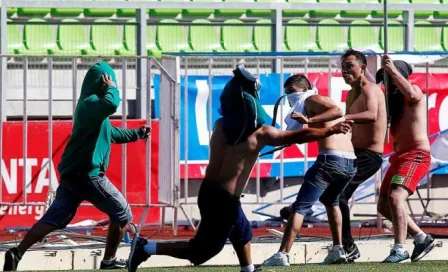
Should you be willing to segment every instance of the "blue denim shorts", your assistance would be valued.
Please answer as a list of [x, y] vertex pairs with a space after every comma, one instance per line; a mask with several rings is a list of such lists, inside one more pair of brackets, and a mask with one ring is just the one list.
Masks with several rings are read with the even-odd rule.
[[108, 215], [111, 223], [125, 224], [132, 220], [132, 213], [129, 205], [121, 193], [108, 179], [105, 175], [90, 177], [86, 175], [76, 174], [61, 178], [60, 183], [57, 189], [55, 198], [51, 205], [43, 216], [40, 221], [54, 225], [60, 228], [64, 228], [69, 224], [76, 214], [78, 208], [83, 201], [87, 201], [91, 203], [98, 209]]
[[292, 205], [292, 211], [306, 216], [310, 212], [312, 207], [318, 200], [326, 206], [339, 206], [339, 197], [341, 193], [346, 187], [355, 175], [357, 170], [357, 163], [356, 156], [351, 152], [327, 151], [320, 152], [314, 164], [306, 173], [304, 178], [304, 182], [300, 189], [295, 202]]

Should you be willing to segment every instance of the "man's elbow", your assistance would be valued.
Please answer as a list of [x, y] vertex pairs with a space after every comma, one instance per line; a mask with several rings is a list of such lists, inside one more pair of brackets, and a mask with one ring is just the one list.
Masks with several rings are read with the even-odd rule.
[[414, 94], [414, 93], [410, 95], [409, 94], [408, 101], [411, 103], [416, 103], [420, 101], [422, 95]]
[[335, 118], [340, 118], [344, 116], [344, 114], [341, 108], [337, 107], [334, 107], [333, 111], [334, 111]]
[[105, 101], [105, 105], [107, 109], [107, 111], [111, 114], [115, 113], [118, 109], [120, 101], [117, 99], [113, 99], [115, 100], [107, 100]]

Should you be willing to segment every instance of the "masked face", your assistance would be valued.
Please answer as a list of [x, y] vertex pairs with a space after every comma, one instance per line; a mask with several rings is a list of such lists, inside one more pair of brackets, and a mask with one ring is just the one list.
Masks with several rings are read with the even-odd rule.
[[305, 92], [306, 90], [306, 88], [302, 88], [292, 85], [285, 87], [285, 93], [287, 96], [288, 101], [291, 108], [295, 103], [296, 103]]
[[304, 92], [293, 92], [295, 93], [291, 93], [287, 95], [287, 99], [291, 108], [292, 107], [295, 105], [302, 95], [304, 95]]

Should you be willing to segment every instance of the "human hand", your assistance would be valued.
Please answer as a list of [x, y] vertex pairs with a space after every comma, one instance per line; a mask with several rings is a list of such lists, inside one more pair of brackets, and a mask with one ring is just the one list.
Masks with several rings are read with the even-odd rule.
[[298, 122], [302, 124], [308, 124], [309, 122], [308, 118], [301, 113], [297, 112], [294, 111], [291, 115], [291, 118]]
[[396, 69], [393, 63], [393, 61], [386, 53], [384, 56], [383, 54], [381, 61], [381, 65], [385, 72], [388, 72], [386, 73], [390, 74]]
[[101, 78], [102, 80], [102, 84], [105, 88], [109, 87], [113, 86], [111, 87], [116, 87], [115, 82], [113, 81], [111, 76], [106, 74], [103, 74]]
[[338, 123], [331, 127], [331, 131], [332, 130], [334, 134], [345, 134], [352, 131], [352, 126], [354, 123], [354, 121], [352, 120], [347, 120]]
[[146, 125], [144, 126], [143, 126], [140, 128], [141, 132], [142, 136], [143, 134], [143, 139], [144, 139], [148, 138], [151, 133], [152, 129], [150, 126]]

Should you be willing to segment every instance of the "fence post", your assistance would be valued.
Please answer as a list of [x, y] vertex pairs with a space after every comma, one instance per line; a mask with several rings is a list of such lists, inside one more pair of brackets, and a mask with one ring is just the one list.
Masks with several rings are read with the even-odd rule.
[[147, 70], [146, 65], [147, 59], [145, 58], [147, 55], [146, 41], [147, 39], [147, 16], [146, 9], [137, 9], [137, 16], [136, 20], [138, 25], [137, 24], [136, 43], [137, 41], [136, 48], [137, 59], [136, 68], [137, 83], [136, 98], [136, 118], [145, 119], [146, 117], [146, 107], [147, 105], [146, 100], [152, 98], [147, 96], [147, 90], [146, 86], [147, 80]]
[[[0, 115], [1, 121], [6, 121], [7, 113], [6, 100], [7, 94], [6, 96], [7, 84], [7, 58], [1, 56], [0, 61], [0, 69], [1, 73], [0, 84]], [[3, 3], [0, 7], [0, 55], [7, 55], [7, 8]]]
[[414, 51], [414, 10], [411, 9], [403, 12], [403, 21], [406, 25], [404, 41], [405, 41], [404, 50], [407, 51]]
[[[282, 9], [276, 9], [271, 11], [271, 23], [275, 23], [274, 24], [273, 28], [271, 25], [271, 46], [272, 52], [282, 52], [283, 39], [282, 14]], [[280, 59], [278, 58], [274, 58], [272, 65], [272, 72], [274, 73], [278, 73], [280, 69]]]
[[166, 73], [160, 76], [160, 126], [159, 135], [164, 135], [160, 138], [159, 169], [165, 169], [159, 173], [159, 202], [168, 204], [174, 208], [173, 232], [176, 236], [177, 222], [177, 214], [179, 207], [180, 173], [180, 131], [179, 133], [180, 119], [180, 57], [164, 57], [162, 60], [162, 66]]

